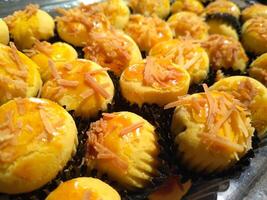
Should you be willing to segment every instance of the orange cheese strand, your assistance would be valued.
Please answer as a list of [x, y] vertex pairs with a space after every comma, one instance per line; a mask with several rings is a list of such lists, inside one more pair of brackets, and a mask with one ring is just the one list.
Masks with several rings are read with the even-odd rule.
[[48, 61], [48, 65], [51, 71], [53, 78], [58, 79], [60, 78], [60, 75], [56, 67], [54, 62], [50, 59]]
[[[153, 83], [158, 83], [159, 85], [163, 87], [167, 87], [169, 82], [169, 81], [176, 80], [184, 75], [180, 73], [175, 69], [175, 68], [171, 66], [172, 64], [168, 59], [160, 60], [156, 60], [155, 58], [151, 57], [147, 57], [144, 69], [144, 79], [143, 81], [144, 85], [149, 85], [153, 86], [155, 84]], [[161, 61], [166, 61], [168, 66], [161, 66], [163, 62]]]
[[77, 87], [79, 85], [79, 81], [74, 81], [62, 79], [58, 79], [57, 81], [58, 85], [60, 85], [66, 87]]
[[198, 61], [202, 56], [203, 55], [197, 54], [199, 55], [195, 56], [191, 59], [184, 64], [186, 65], [183, 65], [184, 70], [185, 69], [188, 69]]
[[208, 129], [210, 129], [210, 126], [213, 124], [214, 120], [214, 115], [216, 111], [217, 108], [216, 103], [209, 91], [208, 86], [205, 84], [203, 84], [203, 87], [205, 92], [209, 107], [209, 109], [207, 121]]
[[242, 153], [244, 151], [244, 147], [238, 144], [234, 143], [223, 137], [216, 135], [212, 135], [208, 133], [200, 133], [202, 134], [198, 134], [205, 139], [209, 140], [217, 145], [221, 146], [222, 147], [226, 147], [231, 150], [233, 151]]
[[144, 124], [144, 122], [138, 122], [136, 123], [131, 125], [125, 128], [120, 132], [120, 136], [123, 136], [133, 131], [134, 131], [139, 128], [143, 126]]
[[90, 89], [89, 89], [85, 91], [80, 94], [80, 96], [84, 99], [85, 99], [93, 95], [94, 93], [94, 91]]
[[46, 56], [50, 57], [50, 56], [52, 52], [52, 45], [50, 43], [43, 41], [45, 42], [40, 42], [39, 40], [35, 40], [35, 44], [33, 48], [41, 53], [45, 54]]
[[14, 43], [12, 42], [10, 42], [11, 54], [11, 56], [10, 54], [12, 60], [16, 63], [20, 70], [25, 70], [24, 64], [22, 62], [19, 56], [18, 51]]
[[225, 113], [225, 114], [221, 120], [220, 120], [213, 125], [213, 129], [210, 130], [211, 135], [212, 134], [216, 134], [225, 122], [228, 120], [235, 109], [235, 108], [234, 104], [231, 109]]
[[98, 93], [106, 99], [110, 98], [110, 94], [99, 84], [95, 80], [90, 74], [91, 73], [86, 73], [85, 76], [85, 80], [88, 85], [97, 93]]
[[87, 145], [89, 155], [89, 159], [105, 159], [110, 160], [113, 162], [114, 166], [116, 166], [125, 171], [128, 169], [128, 163], [122, 159], [109, 149], [103, 145], [105, 135], [109, 133], [107, 129], [107, 123], [105, 120], [101, 119], [100, 120], [94, 123], [92, 123], [90, 129], [87, 133], [87, 134], [89, 138]]
[[10, 68], [7, 67], [7, 68], [4, 69], [10, 74], [21, 78], [26, 78], [28, 74], [27, 71], [20, 71]]
[[48, 139], [51, 139], [54, 135], [56, 131], [52, 124], [49, 120], [45, 111], [41, 109], [39, 111], [41, 119], [43, 123], [45, 129], [48, 134]]
[[178, 100], [167, 104], [164, 106], [164, 109], [168, 109], [176, 107], [187, 103], [191, 103], [191, 100], [189, 99], [185, 99], [186, 96], [181, 96], [183, 97], [179, 97]]
[[10, 15], [4, 18], [4, 19], [10, 29], [11, 28], [14, 26], [14, 22], [19, 18], [23, 17], [24, 18], [29, 18], [37, 13], [38, 9], [39, 9], [39, 5], [35, 4], [30, 4], [26, 6], [24, 10], [15, 11], [13, 15]]
[[115, 166], [117, 166], [124, 171], [128, 169], [128, 164], [118, 156], [110, 150], [101, 144], [97, 142], [95, 142], [94, 145], [94, 147], [98, 154], [97, 155], [97, 159], [106, 159], [110, 160], [110, 159], [114, 162]]
[[91, 192], [92, 191], [86, 190], [83, 195], [82, 200], [91, 200]]

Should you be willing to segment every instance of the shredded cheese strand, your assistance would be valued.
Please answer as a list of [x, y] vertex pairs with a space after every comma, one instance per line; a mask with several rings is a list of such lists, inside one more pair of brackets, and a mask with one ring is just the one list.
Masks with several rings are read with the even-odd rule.
[[110, 98], [110, 94], [103, 88], [102, 88], [100, 84], [99, 85], [90, 74], [91, 73], [86, 73], [85, 76], [85, 80], [88, 85], [96, 92], [98, 93], [106, 99], [109, 99]]
[[65, 87], [77, 87], [79, 85], [79, 81], [74, 81], [63, 79], [58, 79], [57, 82], [57, 84]]
[[119, 134], [121, 136], [123, 136], [129, 133], [134, 131], [139, 128], [141, 128], [144, 124], [143, 120], [142, 122], [138, 122], [131, 125], [123, 129]]

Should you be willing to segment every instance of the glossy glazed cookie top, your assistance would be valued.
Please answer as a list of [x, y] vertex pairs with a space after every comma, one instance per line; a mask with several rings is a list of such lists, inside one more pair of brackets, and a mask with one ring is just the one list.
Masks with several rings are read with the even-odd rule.
[[187, 11], [195, 13], [199, 15], [204, 11], [204, 7], [200, 1], [196, 0], [177, 0], [172, 4], [171, 8], [171, 12], [174, 13], [180, 12], [183, 11]]
[[130, 11], [125, 1], [123, 0], [105, 0], [107, 1], [97, 2], [99, 3], [88, 4], [86, 5], [82, 3], [78, 8], [82, 10], [84, 12], [90, 12], [94, 11], [97, 13], [101, 12], [102, 13], [104, 14], [111, 24], [113, 26], [119, 29], [123, 29], [128, 22], [130, 14]]
[[24, 51], [37, 65], [43, 81], [45, 81], [49, 79], [52, 75], [51, 76], [51, 71], [49, 67], [49, 60], [54, 62], [56, 65], [58, 67], [64, 63], [72, 61], [78, 58], [78, 55], [75, 49], [70, 45], [66, 43], [62, 42], [58, 42], [51, 44], [50, 43], [45, 41], [41, 42], [36, 40], [35, 44], [32, 49], [26, 50]]
[[118, 193], [112, 187], [98, 179], [94, 178], [84, 177], [80, 177], [65, 182], [60, 184], [58, 188], [56, 188], [53, 192], [49, 194], [46, 200], [57, 200], [61, 199], [68, 200], [119, 200], [121, 199]]
[[151, 87], [156, 88], [165, 88], [167, 89], [173, 87], [178, 87], [184, 83], [188, 77], [185, 71], [181, 68], [176, 66], [177, 65], [172, 64], [172, 62], [167, 59], [161, 58], [148, 57], [143, 61], [139, 63], [133, 65], [129, 67], [123, 72], [122, 79], [129, 81], [134, 81], [143, 83], [142, 84], [142, 85]]
[[154, 1], [148, 0], [129, 0], [129, 5], [132, 9], [134, 13], [139, 13], [145, 16], [149, 16], [156, 15], [161, 18], [166, 18], [168, 15], [170, 11], [170, 1], [168, 0], [152, 0]]
[[50, 62], [50, 66], [52, 73], [52, 78], [45, 83], [43, 87], [41, 96], [55, 101], [59, 103], [60, 105], [65, 106], [68, 111], [73, 110], [77, 116], [81, 116], [86, 118], [93, 117], [97, 114], [99, 110], [106, 110], [107, 104], [111, 102], [114, 94], [114, 87], [112, 81], [107, 73], [107, 69], [101, 67], [97, 64], [91, 61], [86, 60], [82, 59], [78, 59], [68, 63], [63, 64], [63, 66], [58, 70], [53, 62]]
[[139, 47], [141, 51], [149, 51], [156, 43], [167, 40], [172, 39], [173, 36], [170, 28], [166, 22], [154, 15], [150, 17], [147, 17], [137, 14], [130, 16], [130, 19], [124, 30], [128, 35], [132, 37]]
[[54, 36], [54, 30], [55, 24], [53, 19], [46, 11], [40, 10], [38, 5], [30, 4], [23, 10], [17, 11], [10, 15], [5, 18], [4, 19], [8, 26], [12, 38], [13, 38], [16, 45], [19, 49], [26, 49], [31, 48], [35, 41], [36, 40], [47, 40]]
[[247, 33], [253, 32], [257, 33], [262, 40], [267, 41], [267, 32], [265, 28], [267, 25], [267, 18], [261, 17], [255, 17], [245, 22], [243, 30], [244, 31]]
[[[1, 153], [0, 160], [1, 163], [11, 163], [15, 161], [20, 157], [27, 155], [27, 152], [32, 151], [33, 147], [36, 151], [41, 146], [49, 146], [52, 148], [60, 148], [60, 143], [66, 133], [66, 128], [68, 127], [65, 123], [70, 121], [70, 117], [68, 117], [68, 113], [55, 103], [44, 99], [30, 98], [18, 98], [8, 102], [0, 107], [1, 134], [0, 136], [1, 142], [0, 149]], [[76, 138], [76, 132], [72, 133]], [[71, 124], [75, 126], [73, 120]]]
[[90, 38], [88, 33], [94, 32], [97, 33], [104, 32], [109, 30], [111, 25], [106, 16], [102, 13], [95, 10], [91, 10], [87, 12], [85, 12], [81, 9], [77, 7], [67, 10], [60, 8], [56, 10], [63, 16], [60, 16], [56, 17], [57, 25], [57, 30], [60, 37], [60, 38], [69, 43], [75, 46], [79, 46], [81, 47], [86, 46], [87, 42], [90, 42]]
[[262, 4], [255, 3], [255, 4], [249, 6], [242, 11], [242, 20], [245, 21], [246, 21], [252, 18], [258, 17], [262, 17], [267, 18], [267, 6]]
[[38, 71], [38, 66], [26, 56], [22, 53], [17, 50], [14, 43], [10, 43], [10, 47], [5, 45], [0, 44], [0, 101], [0, 105], [16, 97], [27, 97], [36, 96], [41, 87], [42, 83], [40, 75]]
[[115, 74], [119, 76], [125, 68], [134, 63], [139, 62], [142, 58], [140, 51], [136, 43], [127, 35], [121, 31], [116, 30], [112, 30], [104, 33], [94, 34], [91, 35], [91, 42], [87, 44], [87, 45], [83, 50], [85, 54], [85, 58], [93, 61], [99, 64], [100, 66], [110, 68]]
[[208, 55], [204, 49], [198, 44], [198, 42], [188, 40], [184, 40], [180, 41], [180, 40], [175, 39], [173, 40], [165, 41], [157, 44], [150, 50], [149, 55], [152, 56], [159, 57], [163, 57], [167, 59], [169, 59], [175, 64], [187, 70], [190, 75], [191, 79], [191, 83], [198, 83], [205, 79], [207, 77], [209, 70], [209, 59]]
[[17, 98], [8, 102], [0, 107], [0, 121], [1, 125], [0, 130], [0, 193], [15, 194], [30, 192], [39, 188], [55, 178], [58, 173], [66, 164], [76, 150], [77, 142], [77, 131], [75, 123], [70, 114], [57, 104], [49, 100], [36, 98]]
[[195, 13], [183, 11], [172, 15], [167, 21], [172, 31], [175, 38], [188, 39], [203, 40], [207, 38], [208, 34], [208, 27], [203, 18], [195, 14]]

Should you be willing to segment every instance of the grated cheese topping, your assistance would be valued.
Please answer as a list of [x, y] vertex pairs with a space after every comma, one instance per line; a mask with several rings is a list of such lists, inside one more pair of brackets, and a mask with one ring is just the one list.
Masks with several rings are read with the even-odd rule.
[[240, 82], [237, 87], [232, 93], [235, 98], [240, 100], [244, 105], [249, 106], [251, 106], [250, 105], [256, 96], [257, 96], [258, 92], [257, 88], [253, 85], [249, 79], [247, 79], [245, 80]]
[[[41, 42], [39, 40], [35, 40], [33, 48], [29, 51], [35, 53], [33, 54], [41, 53], [49, 57], [51, 56], [53, 49], [52, 50], [52, 45], [48, 42], [45, 41]], [[32, 54], [31, 56], [33, 56]]]
[[133, 15], [131, 15], [128, 23], [125, 28], [125, 32], [129, 35], [131, 36], [141, 49], [149, 49], [157, 43], [161, 41], [172, 39], [172, 36], [170, 28], [167, 23], [159, 18], [155, 15], [153, 15], [150, 17], [145, 17], [141, 15], [137, 14]]
[[56, 80], [61, 78], [61, 77], [58, 71], [54, 62], [50, 59], [48, 61], [48, 67], [49, 67], [51, 72], [54, 79], [56, 79]]
[[182, 79], [185, 76], [180, 71], [173, 66], [172, 62], [167, 59], [161, 58], [156, 58], [148, 56], [146, 59], [144, 68], [143, 77], [143, 84], [146, 85], [154, 87], [168, 87], [171, 85], [176, 85], [178, 81]]
[[170, 19], [169, 23], [170, 27], [174, 30], [175, 33], [177, 38], [186, 39], [203, 39], [203, 34], [205, 34], [206, 35], [208, 31], [208, 26], [201, 17], [198, 16], [194, 13], [185, 12], [177, 15], [176, 14], [177, 18]]
[[246, 32], [248, 33], [252, 32], [256, 32], [264, 41], [267, 41], [267, 32], [266, 28], [267, 24], [267, 19], [263, 17], [256, 17], [249, 20], [249, 25], [247, 27]]
[[81, 9], [78, 7], [67, 10], [62, 8], [57, 8], [56, 11], [63, 16], [57, 17], [56, 16], [56, 21], [59, 22], [63, 22], [64, 24], [68, 29], [69, 33], [75, 34], [78, 30], [75, 26], [76, 23], [82, 24], [86, 29], [88, 33], [89, 32], [94, 31], [101, 28], [109, 30], [110, 26], [109, 22], [103, 13], [94, 11], [92, 12], [85, 11], [84, 9]]
[[79, 81], [74, 81], [63, 79], [58, 79], [57, 82], [58, 85], [65, 87], [77, 87], [79, 85]]
[[[251, 146], [249, 138], [250, 138], [253, 132], [248, 115], [249, 113], [245, 105], [238, 100], [234, 98], [234, 96], [230, 95], [225, 92], [210, 92], [208, 86], [203, 83], [204, 91], [203, 95], [196, 97], [181, 97], [175, 102], [170, 103], [163, 108], [167, 109], [173, 107], [179, 107], [184, 106], [188, 111], [192, 110], [191, 111], [192, 116], [196, 123], [200, 123], [205, 125], [202, 131], [198, 135], [203, 143], [207, 145], [208, 148], [213, 148], [220, 151], [229, 151], [233, 152], [242, 153]], [[232, 131], [236, 135], [234, 136], [230, 135]], [[200, 116], [201, 120], [197, 120]], [[220, 131], [222, 128], [223, 132]], [[238, 159], [238, 153], [237, 156]]]
[[31, 17], [37, 13], [39, 8], [39, 5], [35, 4], [30, 4], [26, 6], [24, 10], [15, 11], [13, 14], [8, 16], [4, 18], [4, 20], [7, 24], [10, 30], [11, 29], [13, 28], [15, 23], [17, 19], [27, 17], [25, 18], [29, 18]]
[[107, 128], [107, 121], [101, 118], [100, 120], [95, 122], [91, 124], [89, 131], [87, 131], [88, 138], [87, 149], [87, 158], [94, 160], [103, 160], [101, 159], [107, 160], [111, 160], [115, 166], [119, 167], [122, 171], [126, 171], [128, 168], [128, 163], [120, 158], [117, 154], [113, 152], [109, 149], [103, 144], [105, 135], [110, 133]]
[[123, 136], [131, 132], [137, 130], [135, 129], [141, 128], [144, 124], [144, 122], [138, 122], [133, 124], [132, 124], [129, 126], [125, 128], [120, 132], [120, 136]]
[[40, 116], [46, 132], [47, 134], [47, 138], [49, 142], [55, 135], [56, 133], [56, 130], [52, 123], [50, 121], [48, 117], [46, 112], [41, 108], [39, 110]]
[[250, 71], [250, 76], [254, 77], [255, 78], [261, 82], [267, 87], [267, 71], [266, 69], [254, 66], [252, 67], [251, 67], [249, 71]]
[[248, 60], [248, 58], [242, 46], [239, 41], [235, 40], [234, 38], [228, 37], [222, 35], [212, 34], [214, 35], [210, 35], [208, 39], [202, 43], [202, 47], [204, 47], [209, 55], [211, 66], [216, 67], [214, 68], [218, 69], [222, 67], [227, 68], [227, 69], [232, 67], [239, 59], [243, 59], [246, 63]]
[[130, 62], [131, 58], [131, 45], [129, 41], [121, 34], [117, 31], [108, 31], [104, 33], [93, 33], [89, 34], [90, 42], [88, 42], [86, 46], [83, 50], [85, 54], [85, 58], [86, 58], [93, 61], [106, 68], [111, 68], [115, 73], [120, 74], [126, 66], [128, 66]]
[[12, 42], [10, 42], [10, 47], [11, 49], [10, 54], [10, 58], [16, 63], [20, 70], [25, 71], [26, 71], [24, 64], [21, 60], [20, 55], [19, 57], [18, 51], [14, 43]]
[[102, 96], [106, 99], [109, 99], [110, 98], [110, 94], [94, 79], [90, 74], [91, 73], [86, 73], [85, 76], [85, 81], [94, 91]]

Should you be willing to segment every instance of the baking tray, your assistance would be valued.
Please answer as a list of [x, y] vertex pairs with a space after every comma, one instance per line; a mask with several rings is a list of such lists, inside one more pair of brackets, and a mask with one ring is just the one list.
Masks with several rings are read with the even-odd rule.
[[[260, 142], [259, 147], [255, 151], [255, 156], [251, 160], [247, 167], [241, 172], [236, 174], [232, 177], [218, 178], [207, 180], [199, 180], [194, 183], [193, 184], [188, 194], [183, 198], [186, 200], [243, 200], [241, 199], [250, 200], [267, 200], [267, 137]], [[41, 8], [47, 11], [54, 16], [56, 15], [54, 9], [58, 7], [69, 8], [77, 5], [81, 3], [87, 4], [102, 1], [100, 0], [0, 0], [0, 18], [8, 15], [16, 10], [20, 9], [24, 7], [30, 3], [34, 3], [39, 4]], [[231, 0], [238, 4], [241, 9], [245, 8], [249, 4], [259, 2], [267, 4], [267, 0], [261, 0], [257, 1], [253, 0]], [[0, 195], [0, 200], [9, 200], [8, 195]]]

